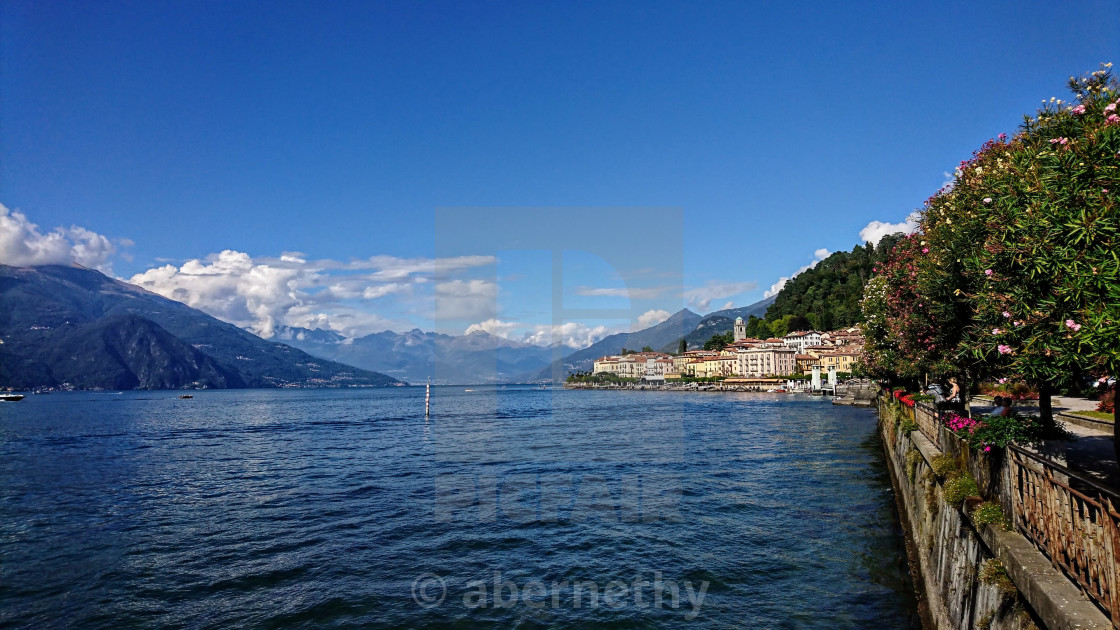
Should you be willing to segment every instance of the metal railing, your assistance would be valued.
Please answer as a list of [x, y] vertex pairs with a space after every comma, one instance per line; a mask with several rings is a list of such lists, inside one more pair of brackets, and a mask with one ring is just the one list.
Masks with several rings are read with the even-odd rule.
[[1008, 450], [1015, 524], [1019, 531], [1049, 557], [1054, 565], [1064, 571], [1109, 617], [1114, 628], [1120, 628], [1120, 569], [1116, 566], [1120, 558], [1120, 494], [1057, 464], [1019, 447], [1009, 446]]

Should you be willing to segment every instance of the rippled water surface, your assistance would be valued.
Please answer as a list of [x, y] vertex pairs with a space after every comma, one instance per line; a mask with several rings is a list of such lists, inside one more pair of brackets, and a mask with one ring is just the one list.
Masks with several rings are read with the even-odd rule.
[[800, 395], [567, 391], [523, 388], [433, 387], [432, 417], [423, 418], [423, 388], [339, 391], [208, 391], [180, 401], [173, 392], [57, 393], [0, 405], [0, 625], [111, 627], [681, 627], [896, 628], [919, 627], [872, 413]]

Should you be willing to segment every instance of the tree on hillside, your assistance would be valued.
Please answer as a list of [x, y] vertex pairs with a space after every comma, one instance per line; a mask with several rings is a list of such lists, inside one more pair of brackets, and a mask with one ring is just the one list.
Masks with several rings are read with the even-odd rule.
[[733, 332], [728, 332], [714, 335], [707, 341], [705, 343], [703, 347], [704, 350], [720, 350], [734, 341]]
[[677, 354], [684, 354], [687, 350], [687, 345], [688, 345], [686, 340], [682, 338], [678, 344], [678, 349]]
[[835, 252], [812, 268], [805, 270], [788, 281], [767, 310], [764, 323], [771, 324], [788, 315], [804, 318], [791, 327], [788, 321], [782, 334], [780, 329], [769, 331], [777, 337], [794, 330], [805, 329], [829, 330], [853, 326], [861, 321], [860, 303], [866, 282], [873, 274], [873, 266], [885, 261], [890, 251], [903, 235], [886, 235], [876, 246], [870, 243], [855, 246], [851, 252]]
[[749, 337], [761, 339], [765, 339], [770, 337], [772, 333], [765, 321], [759, 318], [754, 315], [750, 315], [746, 324], [745, 335]]

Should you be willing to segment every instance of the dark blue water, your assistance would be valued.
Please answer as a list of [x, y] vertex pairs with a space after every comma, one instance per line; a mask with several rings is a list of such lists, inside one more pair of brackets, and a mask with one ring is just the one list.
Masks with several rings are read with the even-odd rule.
[[896, 628], [919, 627], [872, 413], [797, 395], [619, 392], [434, 387], [432, 418], [424, 421], [422, 388], [342, 391], [212, 391], [181, 401], [172, 393], [56, 393], [0, 405], [0, 625], [111, 627], [655, 627]]

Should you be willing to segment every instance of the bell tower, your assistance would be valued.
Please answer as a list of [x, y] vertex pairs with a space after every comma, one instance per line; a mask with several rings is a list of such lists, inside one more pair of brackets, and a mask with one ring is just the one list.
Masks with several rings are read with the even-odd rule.
[[737, 317], [734, 323], [734, 327], [733, 338], [735, 342], [740, 341], [746, 338], [746, 325], [742, 317]]

